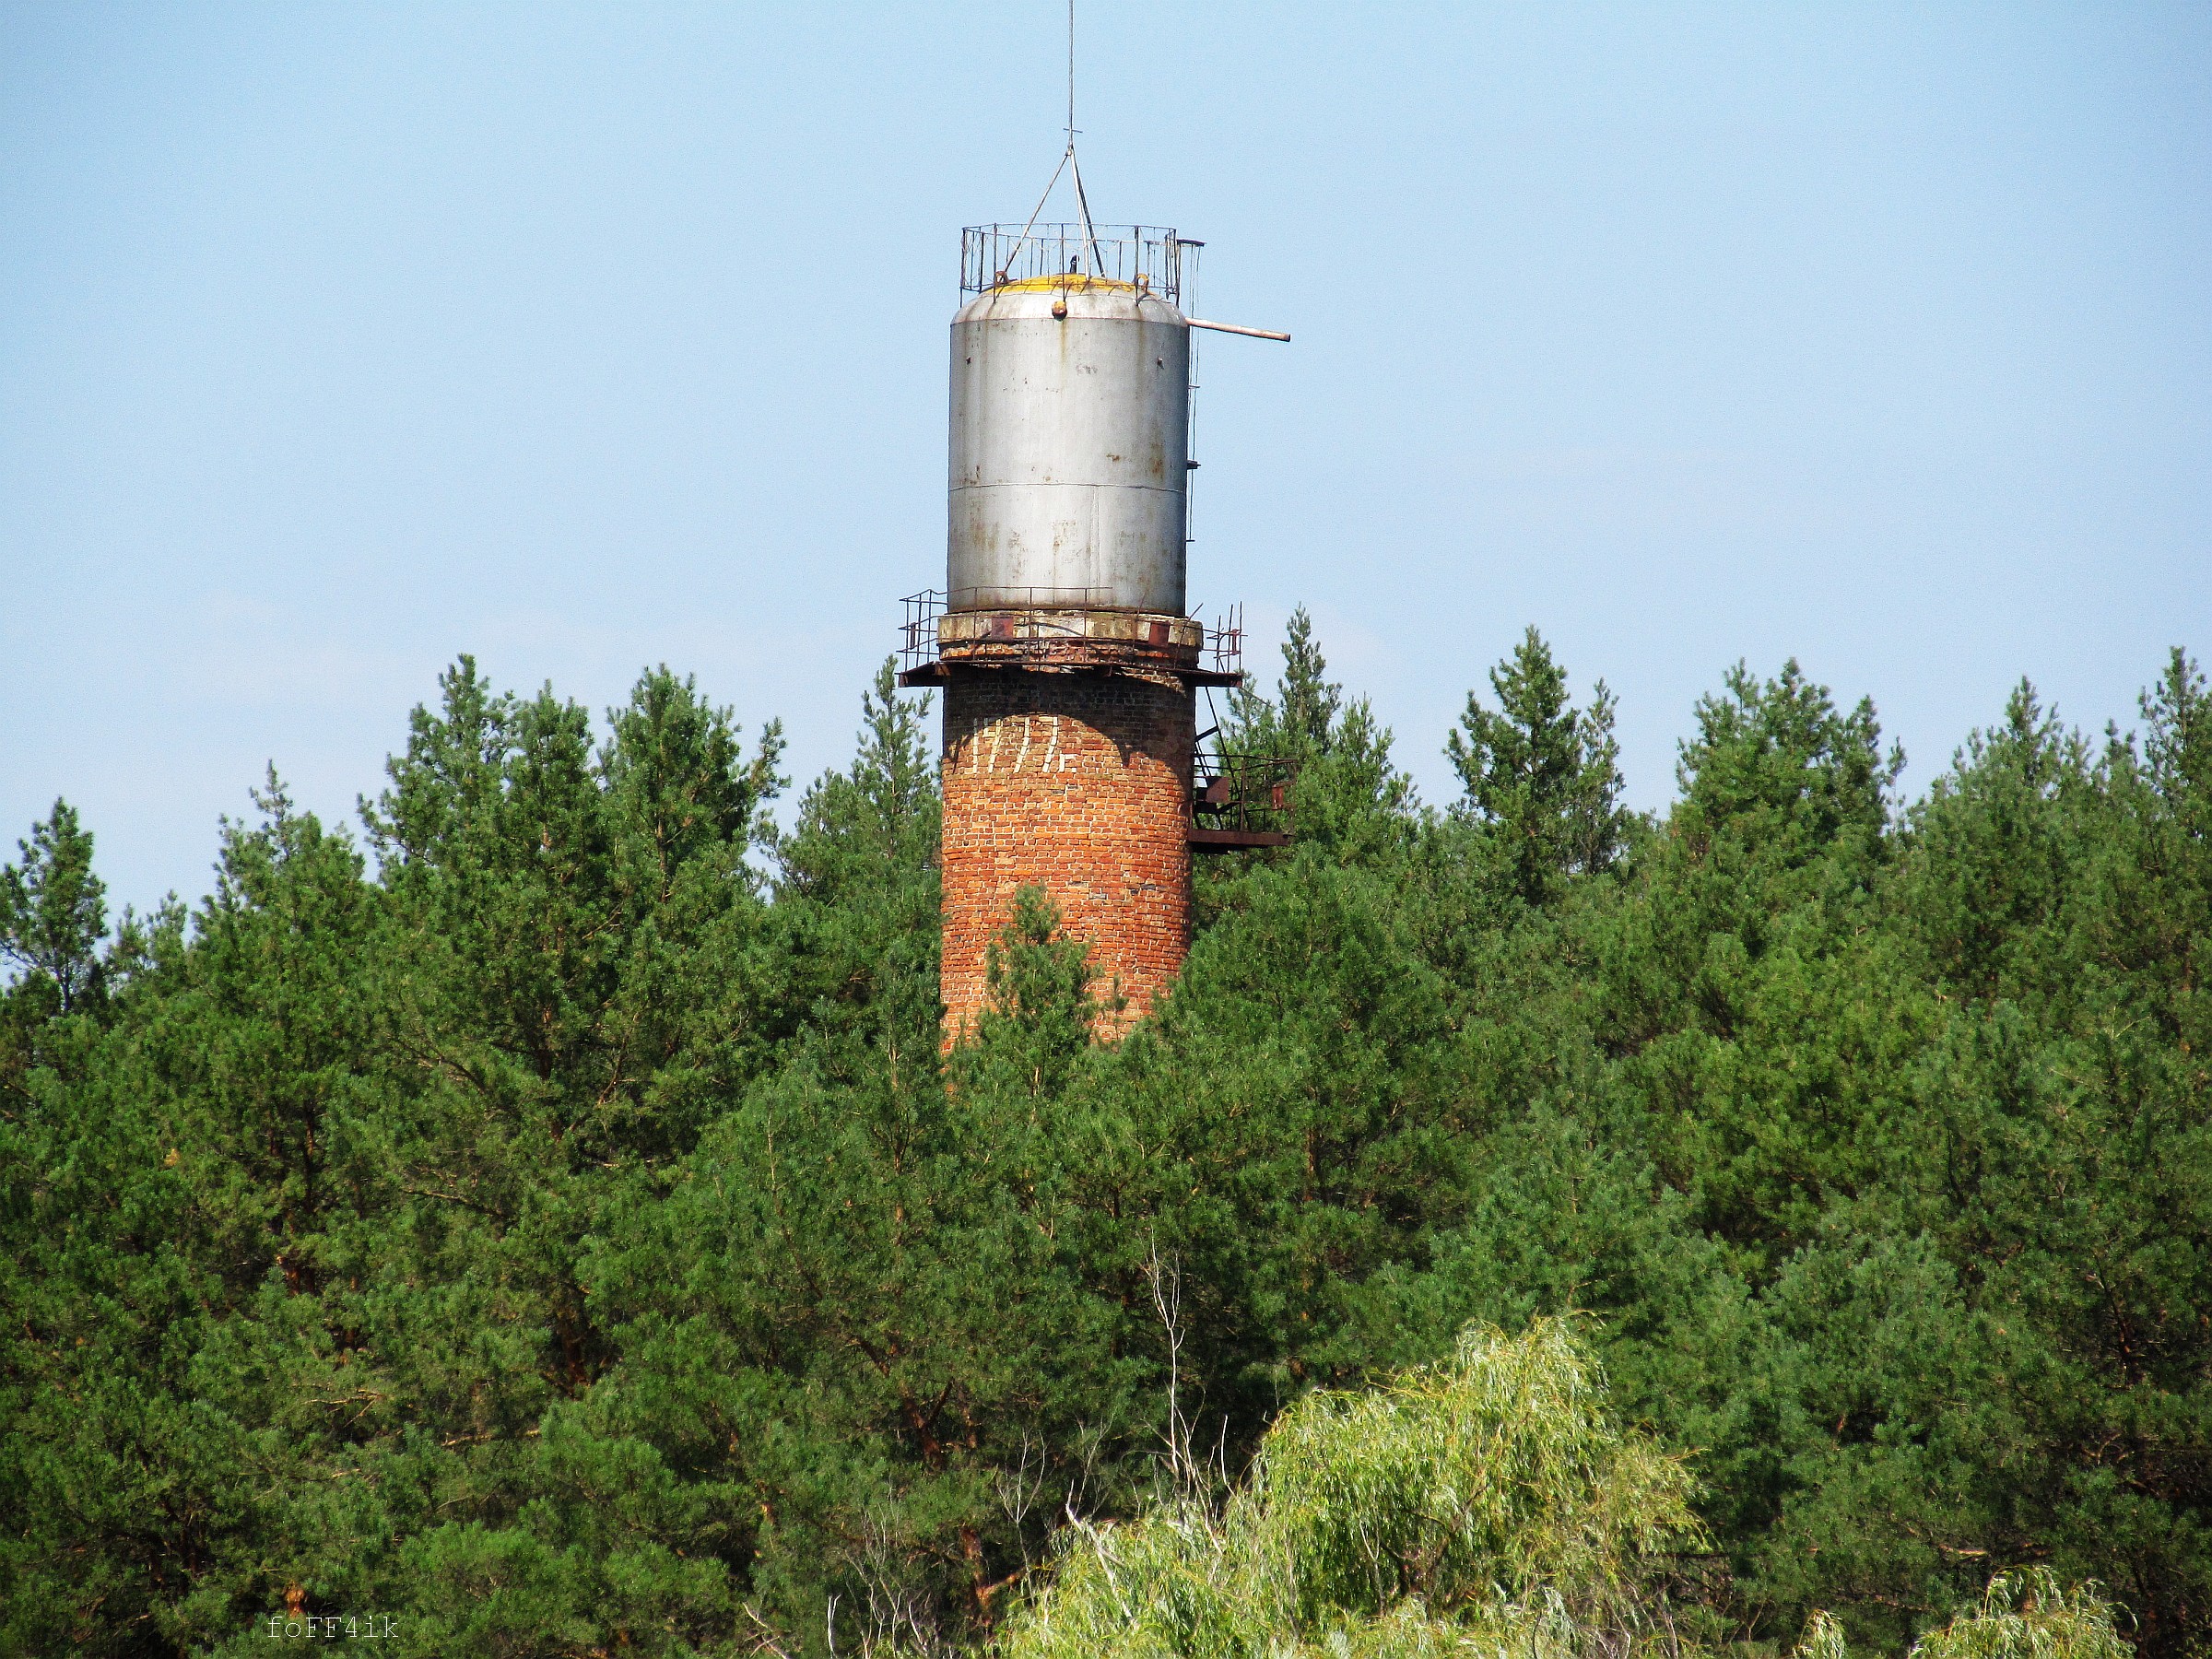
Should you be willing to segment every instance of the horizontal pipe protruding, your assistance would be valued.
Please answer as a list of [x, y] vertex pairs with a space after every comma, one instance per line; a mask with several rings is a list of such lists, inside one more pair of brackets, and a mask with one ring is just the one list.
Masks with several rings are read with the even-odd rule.
[[1285, 342], [1290, 341], [1291, 336], [1288, 333], [1256, 328], [1194, 318], [1185, 318], [1188, 327], [1206, 329], [1248, 336]]

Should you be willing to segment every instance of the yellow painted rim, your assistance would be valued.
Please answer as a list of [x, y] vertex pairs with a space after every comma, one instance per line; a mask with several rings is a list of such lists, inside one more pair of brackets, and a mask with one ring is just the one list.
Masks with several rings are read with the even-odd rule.
[[994, 284], [989, 291], [995, 293], [1049, 291], [1103, 291], [1137, 292], [1137, 286], [1134, 283], [1080, 274], [1055, 274], [1048, 276], [1018, 279]]

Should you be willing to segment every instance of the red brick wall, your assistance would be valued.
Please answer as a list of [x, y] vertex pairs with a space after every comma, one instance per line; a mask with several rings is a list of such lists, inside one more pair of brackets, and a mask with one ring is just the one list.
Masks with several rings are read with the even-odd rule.
[[1128, 1007], [1100, 1024], [1100, 1036], [1115, 1036], [1149, 1008], [1179, 971], [1189, 946], [1191, 872], [1187, 841], [1194, 707], [1190, 691], [1117, 673], [955, 672], [946, 688], [942, 758], [944, 807], [942, 988], [949, 1038], [971, 1024], [986, 1003], [986, 948], [1010, 915], [1014, 894], [1025, 884], [1040, 886], [1061, 909], [1065, 934], [1088, 942], [1101, 995], [1117, 981]]

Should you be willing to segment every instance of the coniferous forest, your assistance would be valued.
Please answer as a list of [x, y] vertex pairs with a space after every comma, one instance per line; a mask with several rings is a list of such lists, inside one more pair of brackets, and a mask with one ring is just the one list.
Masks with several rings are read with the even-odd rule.
[[1042, 902], [1025, 902], [994, 953], [994, 1009], [972, 1041], [939, 1053], [935, 713], [881, 677], [861, 699], [856, 752], [771, 821], [781, 747], [664, 669], [610, 714], [497, 689], [465, 658], [440, 682], [355, 825], [318, 822], [269, 778], [197, 905], [111, 914], [88, 827], [58, 802], [0, 876], [0, 1650], [23, 1654], [250, 1653], [317, 1616], [384, 1621], [391, 1653], [1630, 1654], [2189, 1655], [2212, 1650], [2212, 700], [2179, 651], [2123, 723], [2087, 737], [2021, 688], [1909, 796], [1870, 704], [1844, 705], [1797, 670], [1729, 672], [1699, 705], [1665, 813], [1624, 810], [1606, 690], [1580, 692], [1535, 631], [1478, 688], [1447, 747], [1462, 797], [1421, 804], [1368, 705], [1335, 686], [1301, 613], [1274, 688], [1233, 698], [1217, 742], [1297, 760], [1294, 846], [1201, 861], [1195, 946], [1171, 1002], [1115, 1047], [1087, 1040], [1100, 983]]

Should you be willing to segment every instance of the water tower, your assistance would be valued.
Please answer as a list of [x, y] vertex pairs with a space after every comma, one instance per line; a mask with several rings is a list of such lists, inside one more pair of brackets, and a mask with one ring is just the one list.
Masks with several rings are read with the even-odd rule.
[[986, 1002], [986, 952], [1023, 886], [1040, 887], [1061, 910], [1064, 933], [1088, 944], [1102, 992], [1117, 988], [1124, 1006], [1102, 1017], [1100, 1035], [1117, 1035], [1164, 994], [1189, 947], [1193, 848], [1281, 844], [1283, 829], [1245, 810], [1260, 775], [1197, 754], [1195, 688], [1241, 684], [1235, 626], [1210, 630], [1186, 612], [1192, 329], [1288, 337], [1190, 318], [1180, 308], [1195, 244], [1162, 229], [1079, 226], [973, 227], [963, 233], [962, 306], [951, 326], [948, 544], [946, 587], [910, 599], [904, 684], [943, 688], [943, 990], [948, 1038], [972, 1024]]

